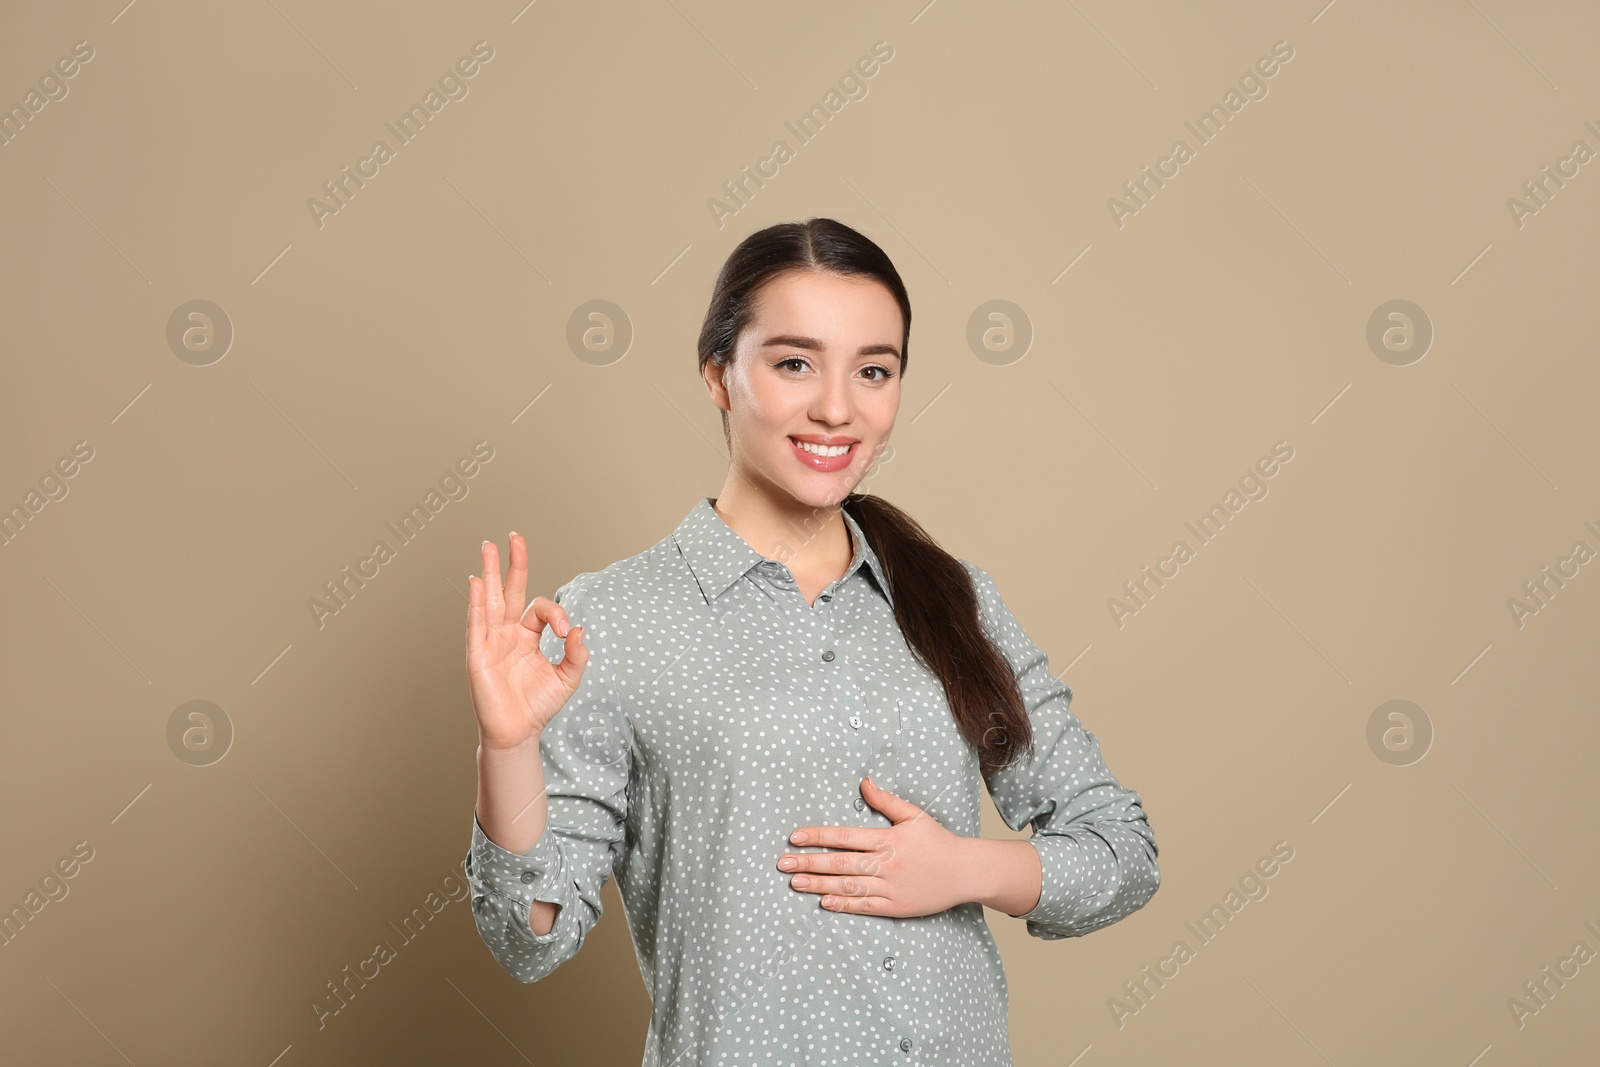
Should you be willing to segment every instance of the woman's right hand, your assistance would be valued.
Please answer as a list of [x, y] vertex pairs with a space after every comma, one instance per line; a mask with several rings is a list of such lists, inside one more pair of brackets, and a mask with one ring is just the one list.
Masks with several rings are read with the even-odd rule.
[[[513, 531], [510, 536], [511, 563], [502, 589], [497, 543], [485, 540], [481, 546], [483, 576], [469, 576], [469, 611], [466, 665], [482, 746], [497, 749], [513, 749], [536, 739], [576, 690], [590, 656], [580, 626], [572, 627], [564, 609], [551, 598], [536, 596], [523, 615], [527, 574], [526, 540]], [[540, 652], [540, 640], [547, 624], [566, 642], [563, 663], [553, 664]]]

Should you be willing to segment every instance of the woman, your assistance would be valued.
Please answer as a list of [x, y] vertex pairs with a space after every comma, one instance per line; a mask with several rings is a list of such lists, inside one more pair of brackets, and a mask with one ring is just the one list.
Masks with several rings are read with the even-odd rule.
[[[698, 500], [674, 532], [644, 552], [577, 578], [524, 607], [528, 546], [514, 531], [503, 591], [496, 543], [482, 543], [483, 578], [471, 578], [466, 660], [480, 733], [478, 798], [467, 865], [477, 928], [498, 961], [521, 982], [535, 982], [575, 955], [602, 913], [601, 889], [615, 872], [642, 974], [654, 1005], [644, 1064], [890, 1064], [1009, 1065], [1006, 977], [982, 905], [1022, 918], [1035, 938], [1079, 937], [1141, 908], [1159, 887], [1157, 848], [1137, 793], [1124, 789], [1102, 761], [1097, 741], [1068, 710], [1072, 690], [1058, 681], [983, 569], [945, 553], [904, 511], [856, 490], [882, 453], [897, 415], [912, 318], [905, 287], [886, 254], [867, 238], [830, 218], [774, 225], [742, 241], [721, 270], [699, 340], [700, 373], [722, 417], [731, 462], [719, 495]], [[1034, 826], [1028, 840], [980, 838], [981, 778], [1009, 827]]]

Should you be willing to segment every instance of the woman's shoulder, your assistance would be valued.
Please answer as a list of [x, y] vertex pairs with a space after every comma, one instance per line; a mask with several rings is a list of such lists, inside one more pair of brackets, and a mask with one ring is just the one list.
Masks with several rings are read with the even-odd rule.
[[980, 600], [986, 602], [998, 596], [998, 588], [996, 582], [985, 569], [969, 560], [957, 557], [957, 559], [967, 571]]
[[554, 598], [565, 606], [569, 602], [606, 617], [618, 618], [651, 604], [661, 605], [664, 593], [674, 587], [670, 539], [665, 539], [640, 552], [618, 560], [598, 570], [580, 572], [561, 585]]

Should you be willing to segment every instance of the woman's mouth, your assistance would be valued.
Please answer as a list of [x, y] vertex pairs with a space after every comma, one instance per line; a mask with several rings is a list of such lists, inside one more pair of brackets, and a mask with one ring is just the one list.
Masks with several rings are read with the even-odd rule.
[[823, 446], [808, 442], [802, 443], [789, 436], [792, 451], [802, 464], [810, 469], [825, 472], [835, 471], [848, 467], [853, 458], [853, 450], [858, 441], [846, 446]]

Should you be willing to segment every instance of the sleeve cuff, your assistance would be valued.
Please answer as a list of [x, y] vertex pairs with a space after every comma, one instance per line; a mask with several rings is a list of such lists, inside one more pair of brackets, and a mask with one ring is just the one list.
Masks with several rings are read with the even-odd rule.
[[[552, 828], [548, 825], [536, 844], [524, 854], [513, 853], [496, 844], [486, 836], [474, 813], [468, 875], [479, 897], [484, 892], [495, 893], [516, 903], [521, 922], [521, 930], [532, 943], [547, 943], [558, 936], [562, 918], [570, 906], [566, 888], [569, 882], [566, 863]], [[563, 912], [546, 935], [535, 935], [529, 923], [530, 903], [537, 900], [560, 904]]]
[[1077, 928], [1086, 916], [1095, 915], [1113, 899], [1118, 883], [1118, 866], [1114, 852], [1103, 838], [1089, 830], [1079, 830], [1083, 837], [1035, 832], [1028, 840], [1038, 852], [1042, 871], [1042, 886], [1040, 899], [1033, 909], [1017, 917], [1025, 921], [1029, 935], [1048, 940], [1082, 935]]

